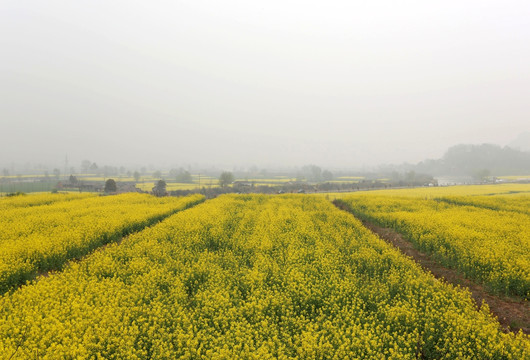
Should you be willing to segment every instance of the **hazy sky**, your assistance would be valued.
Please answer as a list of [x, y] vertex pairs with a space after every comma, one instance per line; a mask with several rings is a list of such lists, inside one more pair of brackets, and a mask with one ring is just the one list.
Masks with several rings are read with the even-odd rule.
[[441, 157], [447, 147], [460, 143], [496, 143], [504, 146], [521, 133], [530, 130], [530, 1], [392, 1], [198, 1], [42, 1], [0, 0], [0, 165], [23, 161], [60, 163], [67, 153], [72, 166], [87, 158], [101, 164], [142, 163], [178, 164], [301, 165], [312, 163], [326, 167], [351, 167], [374, 163], [396, 163]]

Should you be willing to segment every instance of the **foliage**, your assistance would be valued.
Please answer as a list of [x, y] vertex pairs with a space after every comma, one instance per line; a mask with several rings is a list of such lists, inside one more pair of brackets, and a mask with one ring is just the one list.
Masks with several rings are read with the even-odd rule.
[[325, 181], [329, 181], [333, 180], [333, 174], [328, 170], [324, 170], [322, 173], [322, 180]]
[[182, 168], [178, 168], [180, 169], [171, 169], [169, 172], [170, 177], [174, 178], [177, 183], [193, 183], [193, 178], [190, 172]]
[[153, 189], [153, 194], [156, 196], [165, 196], [166, 194], [166, 187], [167, 185], [165, 181], [163, 180], [159, 180], [156, 185]]
[[219, 178], [219, 185], [223, 187], [225, 187], [233, 183], [234, 181], [234, 175], [230, 172], [222, 172]]
[[491, 174], [489, 170], [487, 169], [477, 169], [473, 171], [472, 175], [475, 180], [482, 182], [488, 180], [488, 178]]
[[20, 192], [16, 191], [18, 192], [8, 193], [4, 196], [9, 197], [14, 197], [27, 195], [25, 193], [21, 192]]
[[187, 171], [185, 170], [177, 174], [175, 178], [178, 183], [192, 183], [193, 181], [191, 174]]
[[90, 168], [91, 164], [91, 162], [89, 160], [83, 160], [81, 163], [81, 168], [83, 173], [87, 174]]
[[107, 181], [106, 179], [104, 190], [105, 193], [114, 193], [118, 190], [117, 189], [116, 183], [114, 179], [108, 179]]
[[465, 175], [472, 176], [481, 171], [489, 169], [493, 175], [510, 175], [526, 173], [530, 162], [530, 152], [525, 152], [507, 147], [502, 148], [498, 145], [488, 144], [475, 145], [461, 144], [449, 148], [442, 158], [437, 160], [427, 160], [418, 164], [414, 167], [416, 171], [433, 174], [446, 175]]

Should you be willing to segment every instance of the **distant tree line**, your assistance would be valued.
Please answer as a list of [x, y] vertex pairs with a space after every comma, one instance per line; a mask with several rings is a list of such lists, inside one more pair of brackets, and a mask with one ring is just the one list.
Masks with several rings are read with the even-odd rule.
[[171, 169], [169, 172], [169, 176], [177, 182], [180, 183], [191, 183], [194, 181], [190, 172], [182, 168], [178, 168], [180, 169]]
[[447, 175], [470, 176], [479, 179], [492, 175], [527, 175], [530, 171], [530, 152], [525, 152], [513, 149], [509, 147], [501, 147], [497, 145], [488, 144], [476, 145], [468, 145], [462, 144], [449, 148], [441, 159], [423, 161], [414, 166], [413, 170], [420, 173], [428, 173], [434, 175]]
[[319, 183], [333, 180], [333, 174], [328, 170], [323, 170], [319, 167], [315, 165], [306, 165], [301, 168], [297, 175], [297, 180], [305, 180], [312, 183]]

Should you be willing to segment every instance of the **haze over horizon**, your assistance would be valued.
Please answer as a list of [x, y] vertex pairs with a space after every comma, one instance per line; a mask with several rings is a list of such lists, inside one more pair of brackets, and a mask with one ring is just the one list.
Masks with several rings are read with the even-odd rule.
[[0, 3], [0, 155], [0, 165], [14, 162], [55, 163], [63, 161], [66, 154], [75, 167], [85, 158], [103, 164], [202, 164], [279, 166], [299, 166], [310, 163], [328, 167], [345, 167], [421, 161], [427, 158], [440, 158], [449, 147], [461, 143], [492, 143], [504, 146], [530, 130], [530, 3], [523, 1], [484, 1], [454, 2], [394, 1], [346, 2], [271, 1], [263, 3], [240, 1], [112, 1], [75, 2], [59, 1], [7, 1]]

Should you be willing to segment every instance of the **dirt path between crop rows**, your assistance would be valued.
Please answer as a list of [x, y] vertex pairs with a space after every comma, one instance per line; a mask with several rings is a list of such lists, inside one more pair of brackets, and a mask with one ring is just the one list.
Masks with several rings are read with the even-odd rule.
[[[483, 286], [465, 277], [455, 270], [445, 267], [428, 255], [414, 248], [413, 244], [393, 229], [381, 227], [366, 221], [362, 221], [363, 225], [384, 240], [392, 244], [403, 253], [413, 259], [425, 269], [429, 271], [438, 279], [443, 279], [447, 282], [468, 289], [479, 308], [483, 300], [488, 304], [492, 313], [496, 316], [504, 331], [509, 332], [517, 332], [521, 330], [526, 334], [530, 334], [530, 302], [511, 297], [493, 295], [487, 292]], [[333, 202], [338, 208], [351, 213], [343, 204]]]

